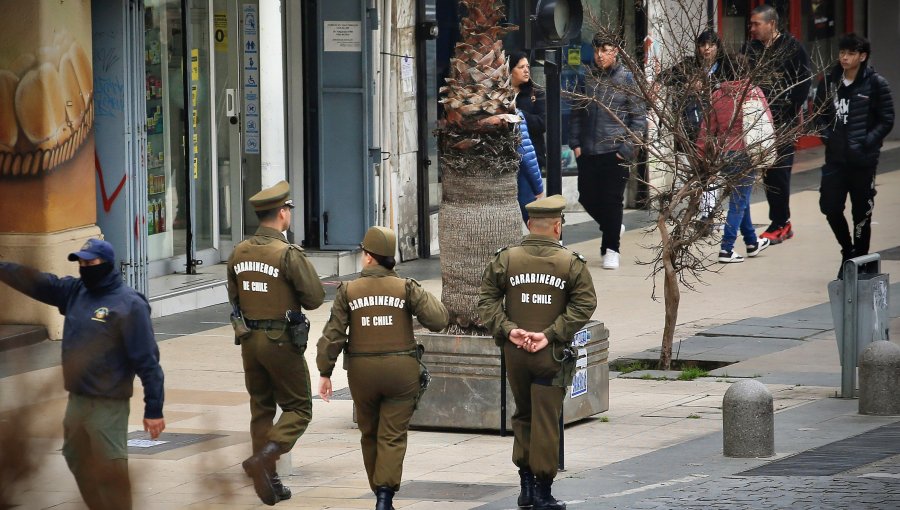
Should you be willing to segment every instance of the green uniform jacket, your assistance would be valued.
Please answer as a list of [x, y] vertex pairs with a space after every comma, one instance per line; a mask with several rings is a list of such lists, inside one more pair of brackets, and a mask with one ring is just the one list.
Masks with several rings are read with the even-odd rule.
[[[324, 302], [325, 292], [314, 266], [307, 258], [300, 246], [289, 244], [282, 233], [272, 228], [260, 226], [254, 235], [242, 242], [252, 245], [268, 245], [275, 243], [285, 246], [283, 256], [277, 268], [291, 289], [286, 291], [293, 291], [293, 297], [303, 308], [310, 310], [318, 308]], [[267, 293], [252, 293], [257, 302], [255, 307], [262, 307], [268, 309], [267, 313], [244, 318], [251, 319], [283, 319], [291, 300], [279, 295], [277, 288], [273, 288], [271, 296]], [[238, 277], [235, 271], [235, 263], [239, 262], [235, 257], [236, 248], [228, 262], [228, 292], [230, 303], [240, 306], [240, 293]]]
[[[342, 351], [349, 338], [348, 331], [350, 324], [350, 309], [346, 286], [340, 285], [337, 290], [330, 317], [317, 344], [317, 366], [321, 376], [330, 378], [338, 356]], [[421, 287], [419, 283], [412, 279], [406, 279], [406, 291], [407, 295], [406, 306], [411, 313], [416, 316], [421, 324], [432, 331], [439, 331], [446, 327], [449, 317], [447, 310], [439, 300]], [[389, 270], [381, 266], [366, 267], [361, 273], [361, 278], [372, 277], [377, 278], [385, 276], [398, 276], [394, 270]]]
[[[592, 278], [586, 264], [580, 255], [572, 253], [567, 286], [567, 294], [568, 300], [564, 312], [555, 319], [543, 332], [550, 342], [567, 343], [573, 339], [574, 334], [586, 324], [596, 308], [597, 300]], [[504, 249], [496, 254], [484, 271], [478, 297], [477, 308], [484, 325], [500, 345], [508, 339], [510, 331], [519, 327], [507, 314], [504, 299], [508, 283], [509, 251]], [[520, 245], [532, 256], [549, 256], [560, 250], [566, 250], [559, 242], [548, 236], [530, 234], [525, 237]]]

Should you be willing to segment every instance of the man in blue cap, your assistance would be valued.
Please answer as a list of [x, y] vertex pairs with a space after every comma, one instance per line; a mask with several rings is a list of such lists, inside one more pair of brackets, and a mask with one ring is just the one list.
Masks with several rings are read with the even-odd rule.
[[127, 437], [129, 406], [135, 374], [140, 377], [144, 388], [144, 428], [154, 440], [166, 428], [163, 413], [163, 374], [150, 318], [150, 307], [145, 297], [126, 285], [115, 267], [115, 251], [107, 241], [90, 238], [79, 250], [68, 255], [68, 260], [78, 262], [80, 277], [61, 277], [11, 262], [0, 262], [0, 280], [30, 297], [58, 308], [65, 317], [62, 345], [62, 360], [65, 389], [70, 393], [63, 424], [64, 430], [63, 454], [75, 478], [84, 501], [90, 509], [132, 509], [131, 490], [127, 461]]

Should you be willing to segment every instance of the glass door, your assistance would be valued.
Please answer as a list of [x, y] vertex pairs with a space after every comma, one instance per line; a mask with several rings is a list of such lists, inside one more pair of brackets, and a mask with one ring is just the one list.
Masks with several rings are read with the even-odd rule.
[[[218, 189], [211, 156], [215, 143], [212, 136], [211, 68], [210, 64], [211, 40], [209, 3], [205, 0], [190, 0], [186, 19], [179, 0], [145, 0], [145, 64], [146, 68], [148, 199], [147, 224], [150, 277], [183, 272], [193, 273], [195, 264], [220, 262], [216, 250], [217, 214], [218, 200], [213, 191]], [[187, 50], [183, 30], [188, 27]]]
[[213, 0], [213, 26], [212, 35], [214, 51], [215, 115], [214, 120], [216, 147], [216, 167], [218, 186], [218, 228], [220, 253], [226, 257], [242, 238], [241, 191], [241, 173], [242, 169], [241, 148], [241, 95], [239, 15], [237, 0]]

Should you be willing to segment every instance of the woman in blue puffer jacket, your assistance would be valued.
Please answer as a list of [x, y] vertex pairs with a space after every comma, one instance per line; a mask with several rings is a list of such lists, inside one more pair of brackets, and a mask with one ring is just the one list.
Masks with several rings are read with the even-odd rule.
[[536, 153], [528, 131], [527, 123], [521, 110], [516, 110], [521, 120], [519, 126], [521, 141], [517, 149], [521, 158], [517, 176], [518, 182], [518, 200], [523, 220], [527, 224], [528, 216], [524, 206], [538, 198], [543, 197], [544, 191], [543, 183]]

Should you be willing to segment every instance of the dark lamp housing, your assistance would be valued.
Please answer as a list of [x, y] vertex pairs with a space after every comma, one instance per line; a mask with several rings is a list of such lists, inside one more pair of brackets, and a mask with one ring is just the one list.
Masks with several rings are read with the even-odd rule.
[[532, 48], [545, 48], [560, 47], [564, 45], [581, 30], [583, 19], [583, 8], [580, 0], [539, 0], [532, 20], [535, 28]]

